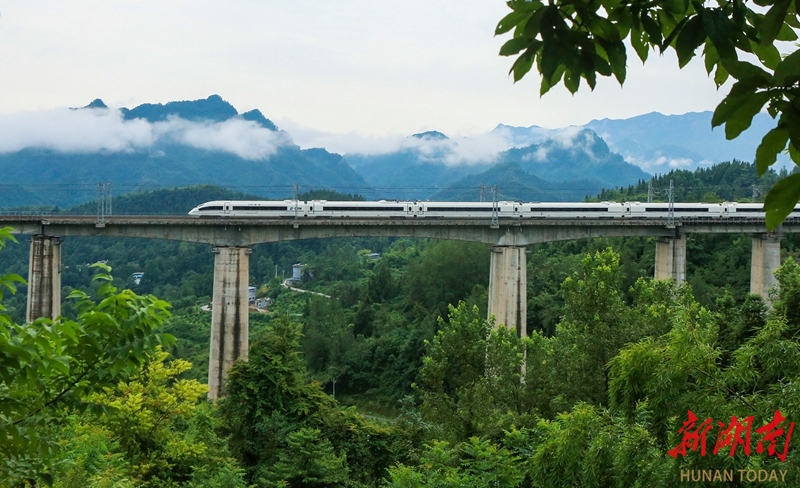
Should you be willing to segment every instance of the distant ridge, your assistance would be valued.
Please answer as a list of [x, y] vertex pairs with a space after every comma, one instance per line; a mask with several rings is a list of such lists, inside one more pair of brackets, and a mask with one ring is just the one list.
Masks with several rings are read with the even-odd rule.
[[478, 201], [481, 196], [481, 185], [488, 191], [482, 198], [491, 200], [492, 196], [489, 192], [495, 185], [498, 189], [497, 200], [520, 201], [583, 201], [586, 195], [595, 194], [603, 188], [602, 183], [596, 180], [547, 181], [537, 177], [523, 170], [521, 166], [515, 162], [499, 163], [486, 171], [465, 177], [431, 196], [431, 200], [458, 201]]

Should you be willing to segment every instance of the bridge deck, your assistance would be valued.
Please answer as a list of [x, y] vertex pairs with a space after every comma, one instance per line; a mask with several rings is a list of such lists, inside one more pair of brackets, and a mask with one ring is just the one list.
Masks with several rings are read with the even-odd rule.
[[[665, 218], [587, 218], [553, 219], [511, 218], [501, 219], [498, 226], [492, 228], [490, 219], [406, 218], [292, 218], [272, 219], [250, 218], [199, 218], [182, 215], [170, 216], [115, 215], [106, 217], [101, 221], [96, 216], [82, 215], [0, 215], [0, 227], [10, 226], [19, 234], [40, 234], [64, 237], [75, 236], [140, 237], [198, 242], [221, 246], [248, 246], [259, 243], [318, 238], [376, 236], [400, 236], [462, 240], [501, 245], [524, 245], [542, 242], [598, 237], [630, 236], [673, 237], [680, 234], [703, 233], [732, 233], [763, 234], [768, 233], [762, 218], [675, 218], [675, 225], [668, 226]], [[778, 232], [785, 233], [800, 232], [800, 218], [786, 220]]]

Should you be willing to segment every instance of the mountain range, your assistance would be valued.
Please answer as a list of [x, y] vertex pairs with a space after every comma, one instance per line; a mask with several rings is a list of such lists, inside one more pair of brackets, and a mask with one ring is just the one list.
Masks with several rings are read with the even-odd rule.
[[[766, 113], [759, 113], [753, 119], [751, 127], [734, 140], [726, 140], [723, 127], [711, 128], [712, 111], [686, 113], [679, 115], [666, 115], [655, 112], [624, 119], [607, 119], [593, 120], [582, 126], [570, 127], [565, 130], [590, 129], [603, 139], [611, 150], [619, 154], [628, 162], [632, 163], [653, 174], [663, 174], [675, 169], [692, 170], [725, 161], [740, 160], [752, 161], [762, 137], [775, 125], [775, 121]], [[563, 133], [565, 129], [548, 129], [537, 126], [519, 127], [500, 124], [492, 131], [507, 138], [513, 145], [520, 147], [540, 142]], [[781, 161], [788, 162], [788, 158], [783, 157]]]
[[579, 127], [548, 129], [536, 126], [516, 127], [501, 124], [483, 136], [453, 139], [436, 130], [415, 134], [382, 152], [337, 154], [322, 148], [302, 148], [257, 109], [241, 113], [216, 94], [205, 99], [140, 105], [133, 108], [111, 109], [100, 98], [83, 107], [46, 114], [0, 140], [0, 208], [27, 206], [73, 206], [97, 197], [97, 182], [112, 181], [115, 194], [155, 188], [213, 184], [265, 198], [290, 198], [295, 184], [302, 190], [328, 189], [375, 198], [470, 200], [491, 199], [491, 187], [498, 186], [498, 198], [528, 200], [580, 200], [603, 189], [632, 184], [675, 168], [690, 169], [729, 159], [749, 159], [771, 120], [765, 115], [757, 115], [752, 128], [735, 141], [725, 141], [721, 130], [710, 131], [710, 112], [670, 116], [654, 113], [622, 120], [596, 120]]
[[628, 163], [619, 155], [611, 152], [605, 142], [590, 129], [582, 129], [522, 147], [508, 149], [484, 160], [469, 162], [459, 161], [458, 143], [439, 132], [429, 132], [413, 135], [403, 148], [392, 153], [376, 155], [346, 154], [346, 159], [375, 189], [376, 196], [385, 198], [390, 191], [398, 198], [437, 199], [455, 200], [460, 199], [474, 200], [481, 185], [498, 186], [506, 199], [530, 199], [533, 194], [552, 200], [582, 200], [585, 195], [597, 193], [600, 189], [635, 183], [650, 176], [638, 167]]

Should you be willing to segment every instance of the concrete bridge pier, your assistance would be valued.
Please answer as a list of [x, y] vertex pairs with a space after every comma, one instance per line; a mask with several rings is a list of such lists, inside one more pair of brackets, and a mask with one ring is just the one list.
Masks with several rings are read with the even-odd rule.
[[249, 260], [250, 249], [245, 247], [215, 247], [214, 276], [212, 304], [212, 319], [208, 385], [209, 389], [208, 398], [214, 400], [222, 396], [223, 384], [229, 370], [238, 358], [247, 358], [248, 350], [249, 317], [248, 306]]
[[494, 316], [497, 324], [504, 324], [507, 329], [515, 329], [520, 337], [527, 337], [527, 284], [526, 261], [526, 246], [493, 246], [491, 252], [488, 313], [489, 317]]
[[45, 317], [54, 319], [61, 315], [61, 239], [58, 237], [42, 235], [33, 235], [31, 241], [29, 263], [26, 321], [32, 322], [38, 318]]
[[781, 266], [780, 249], [780, 244], [781, 236], [770, 234], [761, 234], [752, 236], [751, 276], [750, 293], [760, 295], [768, 305], [770, 302], [768, 293], [771, 286], [778, 283], [773, 273]]
[[686, 280], [686, 239], [685, 235], [679, 235], [675, 237], [663, 238], [657, 238], [656, 243], [655, 270], [654, 276], [656, 280], [672, 279], [678, 286]]

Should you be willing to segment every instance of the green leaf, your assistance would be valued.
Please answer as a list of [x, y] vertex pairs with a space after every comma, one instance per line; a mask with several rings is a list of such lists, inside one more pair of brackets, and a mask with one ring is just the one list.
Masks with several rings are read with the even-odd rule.
[[800, 173], [795, 173], [777, 182], [765, 197], [764, 208], [766, 212], [766, 225], [769, 230], [773, 230], [777, 228], [789, 214], [794, 210], [795, 206], [800, 199]]
[[590, 32], [597, 38], [609, 41], [620, 41], [620, 33], [616, 26], [606, 18], [597, 16], [595, 17], [591, 17], [587, 22]]
[[784, 19], [788, 9], [793, 0], [777, 0], [761, 20], [759, 25], [760, 43], [763, 46], [771, 45], [776, 38], [784, 24]]
[[673, 41], [680, 32], [689, 19], [689, 17], [684, 17], [675, 27], [667, 37], [662, 44], [665, 46], [671, 45]]
[[729, 74], [722, 64], [717, 64], [717, 68], [715, 72], [714, 79], [715, 84], [718, 88], [722, 86], [727, 80], [729, 78]]
[[540, 55], [540, 72], [544, 78], [551, 80], [559, 65], [568, 65], [568, 60], [561, 56], [552, 42], [546, 42], [544, 45]]
[[766, 67], [774, 71], [781, 61], [780, 51], [772, 44], [764, 46], [752, 41], [751, 40], [750, 45], [753, 50], [753, 52]]
[[531, 48], [529, 48], [521, 55], [516, 59], [511, 68], [510, 73], [513, 73], [514, 82], [521, 80], [530, 70], [533, 64], [535, 51]]
[[784, 127], [780, 126], [771, 130], [763, 137], [761, 142], [757, 149], [755, 163], [757, 172], [759, 176], [763, 175], [771, 165], [775, 163], [777, 158], [777, 154], [784, 150], [789, 138], [788, 130]]
[[795, 51], [780, 62], [775, 69], [774, 78], [778, 84], [784, 85], [792, 83], [800, 79], [800, 50]]
[[612, 71], [620, 85], [622, 85], [626, 78], [626, 67], [627, 59], [626, 50], [624, 44], [620, 41], [603, 46], [607, 54], [609, 63]]
[[788, 148], [788, 152], [792, 160], [795, 164], [800, 165], [800, 150], [797, 149], [796, 141], [792, 141], [790, 140], [791, 144], [789, 144]]
[[797, 35], [794, 31], [790, 25], [783, 24], [779, 33], [776, 37], [776, 40], [783, 41], [794, 41], [798, 39]]
[[739, 29], [733, 24], [728, 16], [728, 13], [720, 9], [703, 9], [701, 14], [705, 31], [708, 37], [712, 42], [717, 50], [721, 59], [730, 60], [737, 60], [736, 49], [734, 45], [739, 34]]
[[726, 138], [730, 140], [735, 139], [742, 132], [751, 126], [753, 117], [763, 109], [764, 105], [768, 102], [772, 95], [769, 92], [763, 91], [754, 94], [744, 99], [732, 116], [727, 121], [725, 127]]
[[739, 109], [742, 103], [750, 97], [755, 94], [756, 89], [754, 88], [745, 92], [733, 91], [738, 86], [734, 85], [734, 87], [731, 91], [715, 109], [711, 122], [712, 128], [719, 126], [728, 121]]
[[648, 59], [649, 47], [644, 39], [644, 32], [637, 30], [631, 30], [630, 38], [631, 44], [641, 61], [644, 62]]
[[53, 362], [51, 363], [56, 370], [60, 373], [65, 376], [69, 376], [69, 358], [63, 357], [55, 357]]
[[800, 112], [795, 108], [793, 104], [785, 103], [779, 107], [781, 111], [780, 120], [789, 132], [790, 139], [800, 141]]
[[519, 12], [532, 12], [540, 8], [543, 4], [538, 0], [511, 0], [506, 3], [513, 10]]
[[518, 54], [522, 50], [528, 47], [531, 41], [525, 38], [514, 38], [505, 42], [501, 48], [499, 52], [499, 56], [510, 56]]
[[683, 0], [666, 0], [661, 2], [662, 6], [664, 10], [670, 13], [679, 15], [683, 14], [687, 11], [688, 3]]
[[[675, 50], [677, 54], [679, 62], [679, 67], [682, 68], [694, 57], [696, 49], [702, 44], [706, 37], [702, 19], [699, 15], [696, 15], [688, 21], [680, 31], [675, 42]], [[716, 46], [718, 50], [720, 46]], [[663, 46], [662, 49], [667, 46]]]
[[642, 25], [646, 33], [647, 33], [649, 42], [652, 44], [660, 46], [663, 53], [664, 47], [661, 42], [662, 38], [662, 33], [660, 28], [656, 22], [648, 15], [647, 10], [642, 13], [641, 19]]
[[748, 62], [722, 58], [721, 62], [731, 76], [741, 81], [747, 81], [758, 86], [765, 86], [771, 84], [774, 79], [773, 76], [764, 70]]
[[561, 79], [566, 69], [563, 64], [557, 67], [556, 71], [551, 79], [549, 79], [542, 77], [540, 92], [540, 96], [542, 96], [549, 91], [551, 87], [556, 85]]
[[786, 16], [785, 20], [786, 24], [790, 25], [790, 26], [795, 28], [800, 29], [800, 19], [798, 19], [798, 17], [797, 13], [790, 13], [790, 14]]
[[529, 18], [532, 12], [514, 11], [505, 16], [498, 24], [495, 31], [495, 35], [500, 35], [509, 31]]

